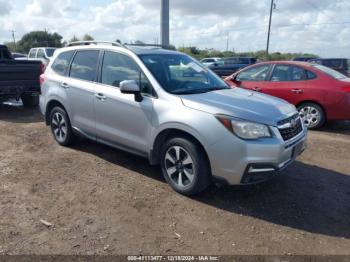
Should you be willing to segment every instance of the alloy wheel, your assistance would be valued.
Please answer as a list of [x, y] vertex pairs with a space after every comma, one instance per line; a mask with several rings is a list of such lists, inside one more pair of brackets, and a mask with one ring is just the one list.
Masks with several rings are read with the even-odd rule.
[[195, 173], [194, 162], [192, 158], [188, 152], [182, 147], [178, 146], [171, 146], [167, 151], [165, 155], [165, 169], [167, 174], [170, 179], [175, 185], [181, 189], [189, 187], [193, 183]]
[[312, 106], [309, 105], [301, 108], [300, 107], [299, 113], [302, 120], [307, 127], [310, 128], [317, 126], [321, 120], [321, 112], [316, 108]]
[[52, 118], [52, 129], [55, 137], [59, 142], [63, 143], [66, 139], [68, 130], [67, 129], [67, 124], [63, 115], [59, 112], [55, 112]]

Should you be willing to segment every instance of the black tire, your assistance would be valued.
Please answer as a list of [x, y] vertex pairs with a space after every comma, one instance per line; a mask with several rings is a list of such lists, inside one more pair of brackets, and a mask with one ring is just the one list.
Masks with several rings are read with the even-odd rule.
[[[197, 194], [206, 189], [211, 184], [211, 172], [209, 162], [203, 149], [196, 142], [189, 138], [176, 137], [169, 140], [162, 146], [160, 156], [161, 166], [164, 178], [175, 191], [181, 194], [189, 196]], [[167, 153], [174, 155], [176, 152], [175, 148], [180, 148], [179, 159], [183, 158], [182, 160], [174, 162], [181, 162], [178, 166], [179, 170], [175, 171], [174, 175], [169, 175], [167, 169], [170, 169], [169, 165], [173, 165], [174, 158], [170, 161], [166, 159]], [[181, 181], [185, 184], [186, 182], [189, 183], [180, 187], [175, 181], [179, 182], [180, 172], [182, 177]], [[192, 164], [185, 164], [187, 157], [187, 153], [190, 157], [190, 160], [192, 160]], [[177, 169], [176, 164], [174, 164], [174, 168]], [[189, 172], [193, 175], [188, 176]], [[190, 176], [192, 180], [188, 179]], [[173, 154], [171, 150], [174, 150]]]
[[[75, 136], [72, 130], [71, 124], [68, 115], [64, 109], [60, 107], [54, 107], [51, 111], [49, 121], [52, 133], [55, 139], [60, 145], [64, 146], [68, 146], [72, 144], [74, 140]], [[59, 132], [56, 130], [59, 129]], [[63, 119], [63, 121], [61, 120], [59, 119]]]
[[[315, 130], [320, 128], [325, 124], [326, 120], [326, 116], [324, 111], [318, 104], [310, 102], [308, 102], [302, 104], [298, 106], [298, 110], [303, 120], [305, 125], [311, 130]], [[310, 108], [310, 114], [306, 115], [306, 113]], [[316, 111], [318, 115], [318, 117], [316, 117]], [[311, 114], [311, 113], [315, 113], [315, 114]], [[311, 116], [315, 115], [315, 117]]]
[[33, 108], [38, 106], [39, 104], [39, 95], [37, 94], [23, 94], [21, 97], [22, 102], [24, 107], [27, 108]]

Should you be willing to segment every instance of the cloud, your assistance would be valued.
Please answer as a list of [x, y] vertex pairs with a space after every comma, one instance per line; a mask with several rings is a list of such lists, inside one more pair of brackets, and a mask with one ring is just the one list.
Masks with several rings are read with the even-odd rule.
[[[149, 43], [159, 42], [160, 0], [103, 0], [99, 1], [89, 0], [22, 0], [24, 4], [16, 6], [6, 1], [0, 0], [0, 4], [8, 8], [1, 8], [0, 15], [0, 41], [10, 41], [8, 30], [15, 29], [19, 37], [30, 30], [43, 30], [47, 27], [50, 32], [58, 32], [67, 40], [74, 35], [81, 36], [87, 33], [92, 35], [95, 39], [113, 41], [120, 39], [125, 42], [140, 40]], [[229, 48], [238, 51], [264, 50], [266, 46], [267, 29], [270, 0], [246, 0], [242, 1], [222, 0], [217, 1], [209, 0], [170, 0], [170, 16], [171, 42], [177, 46], [188, 45], [225, 50], [229, 38]], [[342, 21], [349, 22], [348, 13], [350, 6], [350, 0], [276, 0], [276, 8], [273, 13], [270, 47], [271, 51], [290, 52], [307, 52], [314, 53], [324, 56], [348, 56], [347, 44], [350, 40], [349, 24], [334, 24]], [[11, 12], [11, 16], [3, 16]]]
[[11, 12], [13, 5], [12, 7], [12, 2], [7, 0], [0, 0], [0, 16], [3, 16], [8, 14]]

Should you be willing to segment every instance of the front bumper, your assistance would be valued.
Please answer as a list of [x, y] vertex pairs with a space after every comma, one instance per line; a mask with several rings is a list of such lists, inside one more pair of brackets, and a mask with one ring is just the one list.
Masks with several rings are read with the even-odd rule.
[[265, 181], [269, 179], [295, 161], [296, 158], [306, 149], [307, 143], [307, 130], [303, 126], [303, 131], [289, 141], [284, 141], [277, 128], [271, 128], [273, 132], [273, 137], [271, 138], [254, 141], [246, 141], [240, 139], [228, 132], [226, 137], [222, 139], [210, 147], [208, 154], [210, 160], [213, 176], [219, 180], [231, 185], [248, 184], [253, 184]]

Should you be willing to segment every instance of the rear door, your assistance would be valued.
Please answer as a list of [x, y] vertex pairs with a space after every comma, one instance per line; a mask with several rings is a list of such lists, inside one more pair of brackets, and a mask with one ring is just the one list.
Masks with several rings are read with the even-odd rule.
[[271, 64], [266, 64], [262, 65], [259, 65], [251, 67], [248, 68], [240, 72], [236, 77], [236, 83], [237, 87], [239, 87], [259, 92], [261, 92], [265, 86], [265, 82], [267, 78], [271, 68]]
[[94, 117], [93, 102], [95, 91], [95, 87], [97, 80], [98, 63], [100, 52], [99, 50], [80, 50], [76, 52], [71, 64], [69, 78], [65, 78], [60, 84], [61, 88], [64, 89], [67, 94], [66, 98], [69, 102], [69, 115], [73, 126], [92, 138], [95, 138], [95, 122]]
[[293, 65], [283, 64], [276, 64], [273, 69], [268, 80], [262, 90], [262, 92], [273, 96], [281, 98], [293, 104], [297, 104], [301, 99], [305, 91], [306, 85], [306, 81], [305, 70], [301, 67]]

